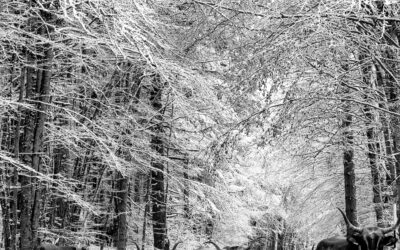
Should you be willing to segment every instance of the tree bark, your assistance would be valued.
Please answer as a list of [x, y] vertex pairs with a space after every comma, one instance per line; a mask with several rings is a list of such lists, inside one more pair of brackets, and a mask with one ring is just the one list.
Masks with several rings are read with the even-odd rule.
[[142, 243], [141, 248], [145, 250], [146, 233], [147, 224], [147, 220], [150, 208], [151, 194], [151, 176], [147, 176], [146, 183], [146, 187], [145, 204], [143, 218], [142, 238]]
[[125, 250], [127, 246], [128, 224], [127, 218], [128, 206], [128, 178], [123, 176], [118, 172], [117, 189], [116, 202], [115, 202], [117, 218], [117, 230], [115, 242], [116, 242], [116, 246], [118, 250]]
[[[164, 165], [162, 161], [158, 157], [152, 160], [151, 182], [152, 192], [151, 198], [152, 204], [153, 235], [154, 243], [154, 247], [158, 249], [168, 250], [169, 248], [168, 244], [166, 219], [167, 211], [165, 196], [165, 188]], [[161, 113], [162, 109], [162, 88], [156, 85], [160, 84], [159, 79], [156, 79], [150, 94], [150, 99], [153, 109], [157, 114], [155, 117], [155, 123], [153, 126], [153, 134], [151, 140], [151, 146], [160, 158], [164, 155], [164, 148], [162, 136], [164, 132], [162, 125], [163, 117]]]
[[[31, 223], [32, 211], [32, 190], [30, 173], [26, 173], [19, 176], [21, 181], [21, 185], [20, 210], [20, 249], [25, 250], [30, 250], [33, 244], [32, 237]], [[34, 122], [36, 119], [33, 111], [28, 109], [24, 113], [24, 128], [23, 137], [21, 138], [23, 157], [23, 162], [28, 165], [32, 165], [32, 159], [31, 155], [33, 151], [33, 140], [34, 134], [33, 130], [35, 126]], [[33, 68], [26, 68], [24, 73], [26, 74], [25, 78], [26, 82], [21, 85], [25, 85], [25, 97], [29, 100], [34, 97], [33, 92], [32, 74]], [[21, 87], [21, 91], [23, 91], [23, 87]]]
[[[11, 191], [12, 197], [10, 203], [12, 223], [10, 226], [10, 231], [11, 237], [9, 240], [9, 247], [14, 250], [17, 249], [17, 239], [18, 217], [18, 189], [16, 188], [18, 185], [18, 171], [16, 166], [13, 166], [13, 172], [11, 180], [12, 184], [15, 188]], [[21, 115], [22, 114], [18, 113], [17, 116], [16, 126], [14, 132], [14, 155], [18, 160], [20, 157], [20, 137], [21, 119]], [[23, 96], [22, 91], [20, 91], [19, 102], [23, 102]], [[21, 108], [18, 108], [18, 112], [21, 111]]]
[[[380, 149], [380, 143], [377, 134], [376, 123], [378, 114], [369, 106], [365, 105], [364, 108], [364, 114], [366, 118], [366, 123], [365, 121], [366, 129], [367, 145], [368, 149], [367, 156], [371, 172], [372, 181], [373, 203], [376, 215], [377, 224], [382, 227], [384, 225], [383, 220], [382, 193], [382, 179], [378, 162], [379, 158], [378, 157]], [[376, 89], [376, 82], [377, 72], [375, 66], [370, 62], [368, 62], [369, 58], [366, 52], [360, 52], [359, 60], [361, 65], [361, 72], [363, 81], [366, 86], [373, 91], [377, 90]], [[366, 103], [376, 102], [370, 98], [375, 98], [374, 92], [365, 92], [364, 95], [364, 99]]]
[[[0, 170], [0, 180], [4, 187], [0, 192], [0, 194], [3, 198], [0, 201], [1, 210], [2, 218], [2, 233], [1, 238], [3, 242], [3, 247], [7, 250], [15, 249], [15, 243], [13, 248], [11, 248], [12, 244], [11, 233], [12, 235], [12, 226], [17, 224], [17, 219], [13, 224], [10, 214], [11, 207], [13, 202], [12, 199], [8, 202], [6, 198], [10, 198], [12, 197], [12, 193], [17, 193], [15, 189], [11, 193], [11, 182], [8, 176], [9, 168], [6, 163], [2, 163]], [[9, 152], [11, 149], [11, 124], [11, 119], [2, 118], [0, 126], [0, 146], [7, 149]], [[6, 138], [5, 143], [2, 141]], [[7, 134], [7, 136], [4, 135]]]
[[[51, 73], [51, 64], [53, 57], [53, 51], [50, 45], [46, 45], [45, 50], [45, 57], [43, 63], [42, 77], [38, 78], [39, 82], [37, 84], [37, 91], [40, 95], [39, 99], [38, 110], [36, 125], [34, 133], [33, 156], [32, 163], [32, 167], [35, 171], [39, 172], [41, 171], [40, 167], [41, 163], [40, 155], [45, 151], [43, 147], [43, 141], [44, 125], [47, 118], [47, 110], [49, 101]], [[33, 190], [34, 198], [33, 200], [32, 215], [31, 219], [32, 221], [31, 227], [32, 231], [32, 237], [33, 243], [37, 243], [37, 230], [39, 226], [40, 208], [40, 204], [42, 188], [40, 186], [37, 179], [35, 179], [36, 185]]]
[[[32, 103], [37, 109], [36, 113], [28, 109], [25, 115], [25, 122], [23, 146], [23, 152], [26, 154], [23, 160], [27, 165], [31, 165], [33, 170], [40, 172], [40, 154], [44, 152], [43, 145], [43, 137], [45, 120], [47, 119], [47, 110], [49, 99], [50, 87], [51, 71], [53, 56], [53, 51], [50, 44], [43, 45], [44, 57], [39, 63], [41, 70], [42, 76], [37, 78], [36, 86], [33, 83], [34, 68], [27, 68], [26, 97], [29, 100], [36, 100]], [[40, 208], [39, 210], [40, 190], [38, 180], [28, 175], [20, 175], [21, 183], [21, 217], [20, 215], [21, 235], [20, 248], [24, 250], [32, 249], [37, 242], [37, 230], [39, 226]]]
[[[343, 103], [344, 107], [344, 116], [342, 122], [343, 137], [344, 143], [343, 160], [344, 174], [345, 196], [345, 212], [350, 222], [354, 225], [358, 225], [357, 216], [357, 207], [356, 184], [355, 168], [354, 159], [354, 139], [353, 134], [351, 128], [353, 118], [351, 112], [351, 106], [347, 103]], [[343, 87], [343, 94], [348, 95], [350, 91], [344, 84]], [[348, 65], [343, 65], [342, 67], [345, 72], [348, 72], [349, 69]], [[342, 80], [345, 81], [345, 79]]]
[[351, 223], [354, 225], [358, 225], [357, 218], [357, 207], [355, 175], [354, 155], [353, 142], [353, 137], [352, 132], [350, 128], [352, 121], [352, 115], [350, 114], [348, 109], [342, 124], [344, 130], [343, 135], [344, 133], [345, 148], [343, 154], [344, 177], [345, 189], [345, 209], [346, 215]]
[[[400, 218], [400, 154], [400, 119], [394, 115], [388, 122], [388, 141], [391, 139], [392, 147], [391, 155], [387, 155], [394, 158], [393, 163], [393, 170], [390, 171], [393, 182], [395, 179], [395, 184], [393, 188], [394, 198], [396, 201], [396, 212], [397, 218]], [[381, 69], [383, 73], [382, 76], [384, 82], [384, 86], [387, 105], [390, 111], [397, 113], [400, 111], [400, 107], [397, 103], [398, 96], [398, 88], [396, 85], [397, 80], [392, 77], [398, 75], [397, 62], [399, 55], [389, 48], [387, 48], [383, 54], [386, 59], [385, 62], [386, 69]], [[399, 26], [398, 22], [392, 21], [388, 21], [388, 25], [385, 27], [389, 36], [385, 37], [387, 44], [395, 43], [398, 44], [400, 40], [400, 36], [398, 32]]]
[[379, 151], [380, 146], [376, 134], [376, 130], [372, 124], [371, 124], [374, 120], [374, 116], [370, 108], [366, 108], [364, 109], [367, 120], [367, 131], [366, 133], [368, 141], [368, 151], [367, 155], [369, 160], [369, 164], [371, 169], [372, 182], [373, 188], [373, 202], [378, 226], [382, 227], [384, 226], [383, 219], [382, 194], [381, 179], [381, 175], [378, 163], [378, 159]]

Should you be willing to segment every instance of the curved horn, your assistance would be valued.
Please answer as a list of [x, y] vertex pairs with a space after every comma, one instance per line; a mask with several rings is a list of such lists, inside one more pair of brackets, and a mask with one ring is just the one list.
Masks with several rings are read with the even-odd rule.
[[210, 240], [210, 241], [205, 242], [204, 244], [206, 244], [210, 243], [214, 245], [217, 250], [221, 250], [221, 249], [217, 244]]
[[400, 219], [399, 217], [395, 225], [391, 226], [392, 227], [382, 228], [383, 235], [384, 234], [385, 234], [389, 232], [393, 231], [400, 226]]
[[182, 241], [177, 241], [179, 242], [175, 243], [172, 249], [173, 250], [175, 250], [176, 249], [178, 245], [182, 243]]
[[135, 242], [132, 243], [136, 246], [136, 248], [137, 250], [141, 250], [140, 249], [139, 245]]
[[362, 229], [353, 225], [349, 220], [343, 211], [339, 208], [337, 208], [341, 213], [344, 219], [347, 226], [347, 230], [350, 230], [348, 229], [361, 233]]

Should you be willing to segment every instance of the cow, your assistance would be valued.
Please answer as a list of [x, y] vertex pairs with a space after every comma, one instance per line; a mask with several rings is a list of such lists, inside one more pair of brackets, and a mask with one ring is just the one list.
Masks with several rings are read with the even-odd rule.
[[383, 250], [383, 246], [391, 246], [395, 245], [397, 241], [396, 237], [387, 234], [391, 232], [395, 232], [400, 224], [400, 217], [397, 221], [393, 226], [382, 228], [374, 226], [362, 227], [357, 227], [352, 224], [342, 210], [338, 208], [344, 219], [345, 220], [347, 232], [346, 237], [342, 236], [338, 236], [325, 239], [319, 242], [317, 246], [316, 250]]
[[320, 241], [317, 246], [315, 250], [359, 250], [357, 245], [348, 242], [345, 236], [335, 236]]

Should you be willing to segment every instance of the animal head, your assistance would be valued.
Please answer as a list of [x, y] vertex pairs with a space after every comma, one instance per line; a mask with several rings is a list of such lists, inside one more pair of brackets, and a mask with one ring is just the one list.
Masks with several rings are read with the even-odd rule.
[[373, 226], [367, 227], [356, 227], [350, 222], [345, 214], [342, 210], [338, 208], [342, 215], [345, 221], [347, 228], [347, 241], [355, 245], [359, 246], [361, 250], [383, 250], [383, 246], [391, 246], [397, 243], [397, 239], [393, 236], [388, 234], [392, 232], [396, 233], [395, 230], [399, 227], [400, 223], [400, 217], [397, 221], [396, 224], [390, 227], [382, 228]]

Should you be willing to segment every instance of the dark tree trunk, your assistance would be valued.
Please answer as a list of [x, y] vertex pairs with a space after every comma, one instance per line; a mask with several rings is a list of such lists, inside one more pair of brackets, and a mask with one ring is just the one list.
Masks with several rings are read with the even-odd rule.
[[[47, 118], [46, 112], [49, 100], [51, 72], [51, 64], [53, 56], [52, 47], [48, 44], [43, 46], [44, 58], [39, 63], [40, 71], [43, 75], [38, 78], [35, 86], [32, 78], [35, 71], [31, 68], [27, 68], [26, 93], [27, 99], [39, 101], [33, 103], [39, 111], [35, 112], [28, 110], [25, 115], [25, 123], [23, 143], [23, 152], [26, 154], [22, 161], [31, 166], [33, 170], [40, 172], [40, 154], [44, 153], [43, 144], [44, 123]], [[21, 240], [20, 245], [21, 249], [31, 249], [37, 241], [37, 231], [39, 224], [40, 211], [39, 206], [41, 198], [40, 195], [41, 190], [36, 179], [27, 175], [20, 175], [21, 183], [21, 217], [20, 215]]]
[[[396, 177], [395, 160], [393, 154], [393, 144], [391, 126], [391, 118], [389, 114], [384, 113], [380, 115], [380, 120], [383, 128], [384, 150], [385, 162], [385, 175], [381, 178], [386, 180], [381, 182], [382, 199], [383, 217], [383, 221], [382, 225], [386, 227], [391, 223], [391, 219], [393, 215], [393, 208], [392, 210], [393, 200], [392, 189], [391, 187]], [[390, 110], [389, 102], [393, 102], [390, 94], [392, 86], [390, 82], [385, 71], [379, 63], [375, 64], [376, 70], [376, 74], [377, 84], [379, 88], [384, 90], [379, 105], [379, 107], [383, 109]]]
[[[11, 234], [12, 230], [11, 228], [13, 223], [11, 219], [10, 212], [10, 204], [12, 204], [12, 201], [8, 202], [7, 198], [11, 197], [12, 194], [11, 189], [11, 184], [10, 179], [8, 176], [9, 167], [4, 168], [0, 168], [0, 178], [1, 182], [4, 186], [2, 190], [1, 189], [0, 194], [3, 198], [0, 201], [1, 210], [2, 218], [2, 233], [1, 238], [4, 245], [5, 250], [11, 250]], [[0, 146], [10, 151], [11, 149], [11, 131], [10, 124], [11, 119], [3, 118], [0, 125]], [[3, 166], [8, 166], [3, 163]], [[15, 189], [13, 192], [16, 193]]]
[[[38, 111], [36, 125], [34, 133], [33, 156], [32, 163], [32, 167], [35, 171], [39, 172], [41, 171], [40, 166], [40, 155], [45, 151], [43, 147], [43, 141], [44, 125], [47, 118], [47, 110], [49, 101], [51, 73], [51, 64], [53, 57], [53, 52], [51, 47], [48, 44], [45, 48], [45, 57], [43, 61], [43, 70], [40, 70], [42, 74], [42, 77], [39, 77], [40, 82], [37, 82], [37, 91], [40, 97], [39, 98]], [[33, 243], [37, 243], [37, 230], [39, 226], [40, 208], [41, 195], [42, 189], [38, 183], [35, 179], [36, 184], [32, 193], [34, 196], [32, 210], [32, 216], [31, 218], [32, 222], [31, 226]]]
[[384, 135], [386, 154], [386, 172], [389, 174], [386, 174], [386, 181], [383, 186], [383, 202], [385, 211], [388, 211], [384, 214], [390, 215], [384, 218], [385, 226], [389, 226], [390, 220], [393, 216], [393, 208], [392, 210], [393, 202], [393, 190], [392, 186], [396, 178], [395, 160], [393, 154], [393, 142], [391, 133], [390, 128], [390, 123], [387, 119], [384, 124], [385, 127], [383, 131]]
[[[366, 132], [368, 152], [367, 155], [371, 172], [372, 181], [373, 201], [378, 226], [383, 226], [383, 218], [382, 195], [382, 179], [378, 163], [378, 157], [380, 148], [380, 144], [375, 126], [375, 121], [378, 114], [367, 105], [364, 108], [364, 112], [366, 119]], [[374, 90], [376, 89], [376, 84], [375, 80], [376, 74], [376, 69], [374, 65], [369, 61], [369, 57], [365, 52], [361, 52], [359, 59], [361, 66], [362, 77], [364, 83], [369, 89]], [[366, 103], [370, 103], [372, 98], [375, 96], [374, 92], [370, 93], [364, 93], [364, 98]], [[372, 102], [375, 102], [374, 98]]]
[[[19, 204], [20, 206], [20, 249], [25, 250], [30, 250], [33, 244], [32, 237], [32, 225], [31, 225], [33, 196], [32, 193], [31, 178], [29, 175], [32, 173], [27, 173], [20, 175], [21, 187], [21, 195]], [[31, 155], [33, 151], [33, 142], [34, 134], [33, 129], [35, 125], [34, 121], [36, 120], [34, 114], [33, 110], [26, 110], [24, 113], [24, 128], [23, 137], [21, 138], [23, 157], [23, 162], [27, 165], [32, 165], [32, 159]], [[21, 85], [25, 85], [25, 95], [28, 100], [34, 98], [33, 91], [32, 74], [33, 68], [25, 68], [25, 77], [26, 81]], [[21, 91], [23, 91], [24, 87], [21, 87]]]
[[379, 147], [380, 147], [376, 134], [376, 130], [371, 123], [374, 121], [374, 116], [370, 108], [366, 108], [364, 109], [367, 120], [367, 131], [366, 133], [368, 141], [368, 153], [367, 155], [369, 160], [369, 164], [371, 169], [372, 182], [373, 186], [373, 202], [378, 226], [384, 226], [383, 221], [382, 193], [381, 182], [381, 177], [380, 170], [378, 164]]
[[[345, 196], [345, 211], [346, 215], [350, 221], [354, 225], [358, 225], [357, 218], [357, 207], [356, 184], [355, 168], [354, 159], [354, 141], [353, 134], [351, 128], [353, 118], [351, 112], [351, 106], [347, 103], [343, 103], [344, 107], [344, 116], [342, 121], [343, 137], [344, 143], [343, 160], [344, 174]], [[349, 89], [343, 85], [343, 89], [344, 95], [349, 94]], [[343, 65], [343, 69], [347, 73], [349, 69], [347, 65]]]
[[355, 175], [354, 155], [353, 142], [353, 137], [352, 132], [350, 128], [352, 122], [352, 118], [351, 114], [347, 113], [342, 123], [344, 131], [345, 148], [343, 154], [344, 177], [345, 191], [345, 211], [348, 218], [353, 225], [358, 225], [357, 218], [357, 207]]
[[142, 244], [141, 249], [145, 249], [146, 236], [147, 220], [150, 208], [151, 196], [151, 176], [148, 176], [147, 180], [146, 181], [146, 188], [145, 205], [143, 217], [143, 223], [142, 240]]
[[0, 202], [1, 207], [2, 211], [3, 232], [2, 239], [4, 240], [3, 245], [4, 243], [4, 249], [7, 250], [14, 249], [16, 249], [11, 247], [11, 236], [10, 221], [9, 208], [7, 202], [4, 200], [6, 199], [1, 199]]
[[[152, 213], [153, 227], [154, 247], [161, 249], [165, 249], [167, 241], [166, 214], [165, 194], [164, 185], [164, 175], [163, 170], [164, 167], [162, 163], [156, 163], [155, 161], [152, 165], [156, 170], [151, 171], [151, 179], [152, 193], [151, 197], [152, 201]], [[152, 143], [159, 143], [153, 137]]]
[[[12, 223], [10, 226], [10, 233], [11, 238], [7, 240], [9, 241], [9, 249], [17, 250], [17, 239], [18, 217], [18, 191], [15, 187], [11, 193], [12, 194], [12, 198], [10, 202], [11, 213]], [[14, 132], [14, 155], [18, 160], [20, 156], [20, 139], [21, 117], [21, 113], [17, 113], [17, 119]], [[18, 186], [18, 171], [15, 165], [13, 168], [12, 180], [11, 181], [13, 186], [16, 187]], [[21, 90], [19, 98], [19, 102], [23, 102], [23, 95]], [[18, 108], [18, 112], [21, 112], [21, 108]]]
[[[49, 220], [46, 225], [51, 228], [59, 226], [59, 228], [64, 228], [66, 227], [67, 209], [68, 204], [63, 197], [51, 197], [50, 205], [51, 209], [49, 212]], [[69, 150], [62, 145], [56, 145], [54, 148], [52, 153], [53, 157], [53, 178], [57, 181], [59, 174], [70, 177], [67, 175], [68, 171], [72, 166], [66, 162], [68, 158], [69, 158], [70, 154]], [[51, 192], [57, 192], [57, 188], [58, 184], [56, 182], [52, 184]], [[63, 121], [61, 120], [56, 122], [62, 126], [68, 125]], [[57, 221], [58, 217], [62, 221]]]
[[[152, 196], [151, 194], [152, 208], [153, 231], [154, 247], [158, 249], [168, 250], [169, 248], [168, 244], [166, 219], [167, 213], [165, 188], [164, 163], [159, 158], [155, 158], [152, 162], [151, 180]], [[163, 118], [162, 115], [162, 88], [156, 85], [160, 84], [159, 79], [156, 79], [154, 83], [153, 89], [151, 92], [150, 100], [154, 111], [158, 113], [155, 117], [153, 128], [153, 134], [151, 140], [152, 149], [161, 157], [164, 155], [164, 148], [162, 136], [164, 132], [162, 125]]]
[[118, 250], [125, 250], [127, 246], [127, 241], [128, 223], [127, 219], [128, 205], [128, 178], [123, 176], [118, 173], [117, 188], [116, 202], [115, 202], [117, 218], [117, 231], [115, 240], [116, 246]]

